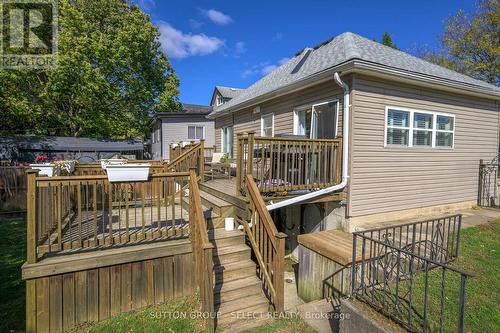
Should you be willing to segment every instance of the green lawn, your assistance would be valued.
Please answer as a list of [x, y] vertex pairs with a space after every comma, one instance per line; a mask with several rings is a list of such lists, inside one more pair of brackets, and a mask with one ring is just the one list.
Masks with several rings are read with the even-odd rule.
[[11, 332], [9, 331], [20, 332], [25, 330], [25, 284], [21, 279], [21, 271], [20, 267], [24, 263], [26, 255], [26, 241], [25, 237], [26, 229], [26, 225], [24, 221], [0, 221], [0, 233], [1, 237], [0, 246], [0, 296], [1, 300], [0, 305], [0, 332]]
[[[459, 259], [454, 262], [451, 266], [475, 274], [467, 282], [465, 312], [465, 331], [470, 332], [500, 332], [500, 219], [489, 224], [466, 229], [461, 234]], [[444, 317], [445, 331], [456, 332], [460, 284], [460, 278], [458, 274], [447, 273], [445, 283], [445, 306]], [[428, 310], [432, 316], [431, 327], [436, 328], [439, 323], [440, 301], [441, 287], [441, 278], [442, 270], [434, 270], [429, 275], [429, 294], [433, 296], [428, 299], [429, 305]], [[415, 295], [420, 297], [416, 297], [416, 302], [423, 304], [424, 274], [416, 282]]]

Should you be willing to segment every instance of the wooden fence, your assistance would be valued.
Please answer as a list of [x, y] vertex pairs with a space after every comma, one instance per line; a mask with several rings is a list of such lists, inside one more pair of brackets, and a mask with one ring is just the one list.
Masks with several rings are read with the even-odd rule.
[[286, 233], [278, 232], [262, 198], [258, 188], [253, 179], [252, 175], [247, 175], [246, 180], [249, 202], [249, 208], [250, 223], [241, 219], [237, 218], [237, 222], [242, 225], [249, 241], [259, 266], [259, 277], [262, 281], [262, 285], [267, 297], [270, 299], [270, 303], [274, 306], [275, 311], [280, 313], [284, 311], [284, 267], [285, 245]]
[[243, 175], [248, 174], [252, 175], [258, 188], [261, 193], [274, 192], [285, 192], [295, 190], [313, 190], [332, 186], [341, 182], [342, 139], [306, 139], [266, 137], [255, 137], [253, 132], [249, 132], [247, 136], [238, 133], [237, 140], [237, 168], [236, 172], [237, 194], [244, 193], [246, 185]]
[[22, 166], [0, 166], [0, 210], [26, 209], [26, 178], [25, 173], [28, 167]]

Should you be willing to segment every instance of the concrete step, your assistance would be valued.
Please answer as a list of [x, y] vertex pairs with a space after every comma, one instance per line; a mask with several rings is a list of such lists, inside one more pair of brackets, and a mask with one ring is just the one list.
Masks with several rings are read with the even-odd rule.
[[214, 265], [226, 264], [241, 261], [250, 259], [251, 248], [244, 244], [239, 245], [235, 245], [222, 247], [218, 248], [214, 248], [213, 255]]
[[215, 282], [217, 283], [222, 282], [226, 283], [231, 281], [248, 277], [256, 276], [256, 266], [254, 262], [250, 259], [237, 262], [223, 264], [214, 266]]

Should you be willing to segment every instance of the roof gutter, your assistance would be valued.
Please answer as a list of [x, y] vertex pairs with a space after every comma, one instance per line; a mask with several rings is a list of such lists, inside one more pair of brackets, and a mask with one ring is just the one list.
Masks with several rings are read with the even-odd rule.
[[346, 186], [349, 178], [348, 171], [349, 145], [350, 115], [350, 90], [348, 85], [340, 79], [339, 73], [335, 72], [333, 76], [335, 81], [344, 91], [344, 99], [343, 103], [344, 107], [343, 116], [343, 145], [342, 168], [342, 180], [340, 184], [320, 190], [312, 192], [296, 197], [276, 203], [272, 203], [266, 207], [269, 211], [273, 210], [319, 197], [342, 189]]

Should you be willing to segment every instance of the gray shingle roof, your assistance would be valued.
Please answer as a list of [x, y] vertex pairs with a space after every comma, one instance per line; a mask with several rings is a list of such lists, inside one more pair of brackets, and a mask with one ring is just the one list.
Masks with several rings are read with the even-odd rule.
[[45, 136], [14, 136], [12, 137], [0, 137], [0, 146], [6, 146], [17, 147], [24, 150], [55, 151], [97, 151], [101, 152], [114, 151], [127, 151], [144, 150], [144, 145], [142, 140], [135, 140], [133, 139], [127, 140], [100, 139], [80, 137], [67, 137]]
[[214, 87], [219, 91], [223, 98], [229, 98], [231, 99], [235, 97], [241, 93], [244, 89], [228, 87], [218, 86]]
[[223, 111], [260, 96], [304, 79], [310, 76], [353, 59], [357, 59], [405, 71], [411, 73], [422, 74], [437, 78], [463, 83], [494, 92], [500, 93], [500, 89], [492, 85], [445, 68], [413, 56], [401, 51], [393, 49], [350, 32], [346, 32], [313, 48], [306, 48], [289, 60], [247, 88], [239, 92], [233, 99], [222, 105], [215, 107], [211, 115], [215, 115]]
[[182, 114], [206, 115], [207, 115], [212, 112], [212, 106], [199, 105], [193, 104], [182, 103], [182, 108], [180, 111], [172, 112], [159, 112], [154, 115], [157, 116], [170, 116]]

